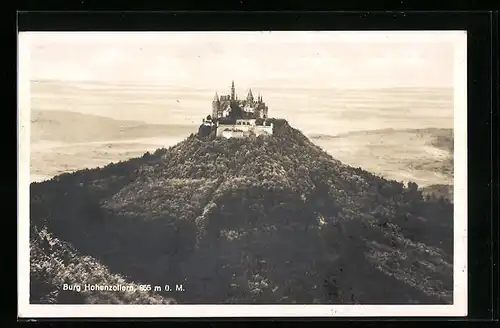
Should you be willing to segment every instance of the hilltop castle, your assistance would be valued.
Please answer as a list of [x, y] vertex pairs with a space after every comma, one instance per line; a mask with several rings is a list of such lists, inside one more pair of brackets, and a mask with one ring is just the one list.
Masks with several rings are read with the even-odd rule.
[[232, 83], [230, 95], [223, 95], [219, 97], [217, 93], [216, 93], [212, 103], [212, 118], [215, 119], [233, 116], [236, 118], [247, 119], [255, 119], [259, 118], [266, 119], [268, 114], [268, 108], [260, 95], [258, 97], [256, 101], [250, 89], [245, 100], [239, 100], [235, 91], [234, 80]]
[[239, 100], [235, 91], [234, 80], [231, 86], [231, 94], [220, 96], [216, 93], [212, 103], [212, 115], [207, 116], [203, 121], [203, 131], [216, 130], [216, 136], [229, 138], [236, 137], [246, 137], [252, 135], [273, 134], [273, 123], [268, 121], [268, 107], [260, 94], [255, 100], [250, 88], [245, 100]]

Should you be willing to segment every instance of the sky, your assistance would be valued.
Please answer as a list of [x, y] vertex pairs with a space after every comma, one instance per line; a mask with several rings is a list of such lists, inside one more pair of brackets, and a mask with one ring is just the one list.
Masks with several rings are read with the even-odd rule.
[[429, 87], [453, 87], [454, 41], [463, 34], [456, 32], [296, 32], [29, 32], [30, 66], [30, 79], [35, 80], [93, 81], [133, 83], [151, 83], [187, 87], [210, 88], [214, 85], [225, 85], [232, 80], [245, 85], [292, 87], [330, 88]]

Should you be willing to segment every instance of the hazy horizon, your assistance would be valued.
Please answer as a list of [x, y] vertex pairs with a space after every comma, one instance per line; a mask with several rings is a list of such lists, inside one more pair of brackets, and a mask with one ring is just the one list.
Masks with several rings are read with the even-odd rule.
[[[241, 86], [235, 81], [236, 93], [242, 99], [251, 87], [255, 95], [261, 94], [269, 109], [269, 116], [287, 119], [292, 125], [307, 134], [312, 132], [332, 135], [353, 131], [372, 130], [388, 128], [453, 128], [453, 88], [399, 88], [369, 89], [313, 88], [300, 88]], [[68, 111], [126, 121], [138, 121], [149, 124], [184, 125], [200, 125], [203, 117], [211, 113], [211, 102], [215, 93], [228, 95], [230, 85], [214, 86], [210, 88], [155, 86], [137, 84], [77, 82], [53, 81], [31, 81], [31, 110]], [[365, 117], [361, 122], [358, 117]]]
[[[45, 83], [57, 83], [61, 82], [70, 83], [76, 85], [99, 85], [99, 84], [111, 86], [131, 86], [138, 87], [142, 86], [153, 87], [159, 87], [173, 89], [209, 90], [213, 93], [221, 91], [222, 93], [226, 93], [228, 88], [222, 88], [219, 86], [198, 86], [194, 87], [184, 86], [178, 86], [174, 84], [170, 84], [160, 81], [119, 81], [87, 80], [55, 79], [57, 78], [41, 78], [29, 80], [32, 83], [42, 82]], [[380, 87], [376, 86], [345, 87], [339, 86], [332, 87], [328, 86], [286, 86], [274, 85], [272, 86], [263, 86], [267, 89], [284, 89], [291, 90], [295, 89], [310, 90], [328, 90], [351, 91], [366, 91], [389, 90], [454, 90], [453, 86], [384, 86]], [[256, 84], [249, 87], [252, 89], [258, 89], [260, 85]], [[250, 88], [243, 88], [246, 91]]]
[[66, 81], [87, 81], [159, 84], [194, 87], [224, 86], [233, 79], [241, 85], [268, 87], [274, 86], [319, 88], [338, 87], [343, 88], [438, 87], [453, 87], [454, 33], [430, 32], [408, 32], [404, 38], [401, 33], [360, 32], [354, 33], [318, 31], [314, 32], [298, 31], [290, 32], [144, 32], [140, 33], [124, 32], [44, 32], [28, 33], [31, 57], [30, 80], [52, 79]]

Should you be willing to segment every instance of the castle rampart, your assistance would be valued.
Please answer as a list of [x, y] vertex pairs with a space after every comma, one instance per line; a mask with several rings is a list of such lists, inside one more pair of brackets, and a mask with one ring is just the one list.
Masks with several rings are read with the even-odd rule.
[[216, 132], [217, 137], [221, 137], [230, 138], [232, 137], [239, 138], [247, 137], [253, 134], [257, 136], [262, 135], [273, 135], [273, 125], [272, 123], [266, 126], [254, 125], [239, 125], [235, 124], [231, 125], [227, 124], [217, 126], [217, 134]]

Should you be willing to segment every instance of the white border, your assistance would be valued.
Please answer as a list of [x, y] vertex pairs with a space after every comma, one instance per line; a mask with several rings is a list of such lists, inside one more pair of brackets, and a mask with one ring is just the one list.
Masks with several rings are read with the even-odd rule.
[[[30, 45], [29, 39], [32, 32], [21, 32], [18, 36], [18, 195], [18, 316], [23, 318], [64, 317], [253, 317], [332, 317], [336, 316], [351, 317], [456, 316], [467, 316], [467, 85], [467, 47], [466, 31], [413, 31], [397, 32], [379, 31], [365, 32], [343, 31], [341, 32], [321, 32], [326, 37], [333, 34], [338, 42], [382, 42], [386, 41], [427, 42], [451, 42], [454, 46], [454, 225], [454, 305], [33, 305], [29, 304], [29, 205], [30, 161], [30, 75], [29, 65]], [[271, 32], [275, 34], [280, 33], [285, 37], [298, 33], [316, 33], [314, 32]], [[187, 36], [193, 33], [170, 33]], [[97, 36], [99, 32], [90, 34]]]

